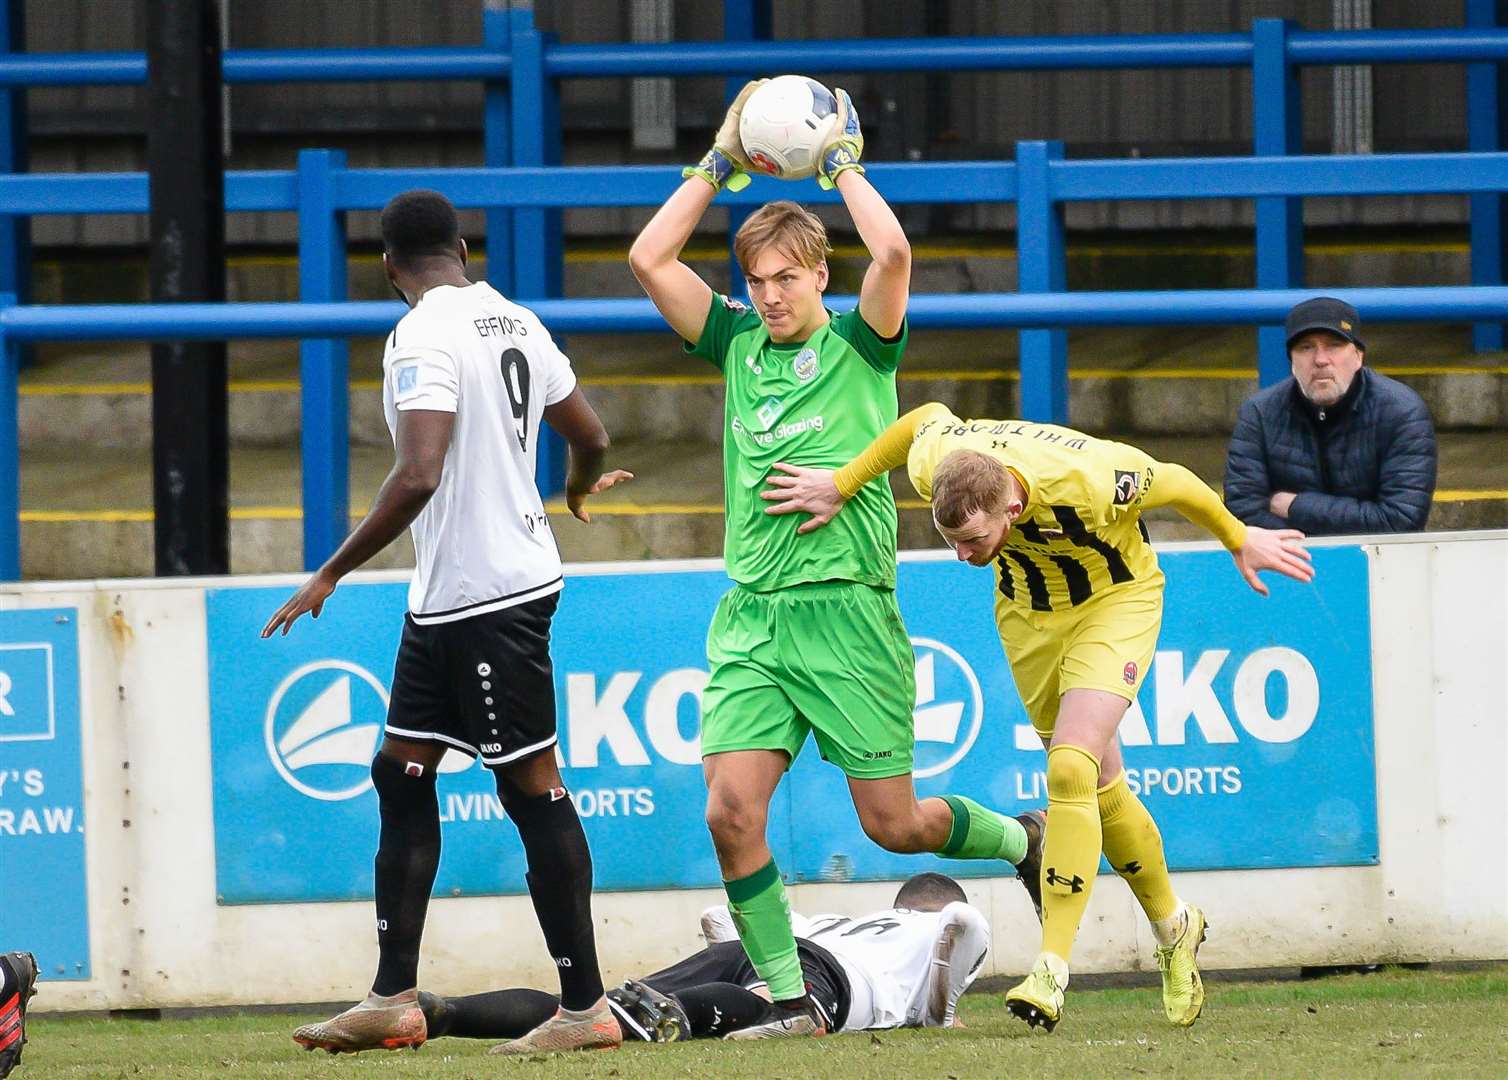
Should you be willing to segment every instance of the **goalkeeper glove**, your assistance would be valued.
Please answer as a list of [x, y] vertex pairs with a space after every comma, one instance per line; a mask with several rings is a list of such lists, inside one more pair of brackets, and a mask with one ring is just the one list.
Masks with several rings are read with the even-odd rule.
[[823, 189], [830, 190], [834, 188], [837, 176], [844, 171], [852, 169], [862, 175], [866, 171], [860, 162], [864, 141], [857, 113], [847, 92], [839, 87], [834, 92], [838, 102], [838, 123], [834, 141], [823, 149], [818, 166], [818, 183]]
[[725, 186], [732, 191], [739, 191], [748, 184], [750, 164], [742, 146], [739, 129], [742, 108], [750, 96], [768, 80], [762, 79], [747, 82], [729, 107], [722, 123], [717, 132], [712, 146], [696, 165], [686, 167], [682, 172], [683, 178], [699, 177], [709, 183], [716, 192]]

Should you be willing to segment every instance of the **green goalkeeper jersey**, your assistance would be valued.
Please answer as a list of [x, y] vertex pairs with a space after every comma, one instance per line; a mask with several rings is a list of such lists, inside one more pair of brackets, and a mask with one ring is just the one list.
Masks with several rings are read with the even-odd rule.
[[701, 339], [686, 349], [722, 369], [725, 380], [724, 463], [726, 567], [733, 581], [753, 590], [768, 591], [802, 583], [843, 580], [894, 589], [897, 513], [888, 478], [882, 476], [861, 489], [831, 522], [810, 534], [798, 535], [796, 530], [807, 514], [769, 515], [760, 494], [776, 462], [833, 469], [846, 464], [897, 418], [896, 370], [905, 346], [906, 328], [893, 340], [881, 339], [856, 311], [834, 316], [804, 343], [774, 344], [756, 311], [714, 293]]

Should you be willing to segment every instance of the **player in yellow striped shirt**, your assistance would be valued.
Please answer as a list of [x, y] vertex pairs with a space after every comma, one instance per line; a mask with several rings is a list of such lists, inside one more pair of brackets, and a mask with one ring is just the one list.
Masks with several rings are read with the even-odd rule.
[[1221, 540], [1252, 589], [1267, 595], [1257, 571], [1270, 569], [1306, 583], [1314, 576], [1301, 532], [1245, 526], [1225, 509], [1218, 496], [1184, 466], [1157, 461], [1135, 447], [1052, 425], [1010, 420], [964, 420], [936, 402], [907, 413], [837, 472], [780, 465], [764, 494], [772, 514], [804, 511], [813, 515], [797, 531], [819, 529], [866, 483], [905, 463], [916, 491], [931, 504], [936, 527], [962, 561], [995, 568], [995, 617], [1014, 679], [1033, 726], [1048, 749], [1048, 824], [1042, 866], [1043, 947], [1031, 972], [1006, 998], [1011, 1011], [1031, 1025], [1053, 1029], [1061, 1014], [1070, 951], [1096, 875], [1101, 851], [1129, 885], [1153, 925], [1168, 1020], [1185, 1027], [1196, 1021], [1205, 998], [1196, 958], [1205, 934], [1204, 915], [1174, 893], [1157, 825], [1127, 784], [1116, 730], [1153, 657], [1161, 620], [1164, 580], [1140, 517], [1143, 510], [1168, 505]]

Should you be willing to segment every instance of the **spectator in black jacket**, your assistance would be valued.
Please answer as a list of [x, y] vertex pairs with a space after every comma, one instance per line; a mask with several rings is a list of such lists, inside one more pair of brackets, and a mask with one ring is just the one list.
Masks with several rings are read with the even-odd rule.
[[1400, 382], [1364, 368], [1364, 348], [1355, 309], [1341, 300], [1321, 296], [1304, 302], [1290, 310], [1285, 326], [1293, 376], [1259, 392], [1242, 404], [1228, 449], [1224, 498], [1229, 509], [1245, 523], [1268, 528], [1292, 527], [1310, 535], [1384, 533], [1423, 530], [1428, 516], [1436, 479], [1437, 446], [1429, 410], [1419, 395]]

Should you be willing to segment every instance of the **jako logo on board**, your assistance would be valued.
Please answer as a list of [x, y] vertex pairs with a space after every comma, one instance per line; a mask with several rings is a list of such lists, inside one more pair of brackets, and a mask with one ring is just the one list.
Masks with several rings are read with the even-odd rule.
[[285, 677], [270, 697], [264, 721], [266, 751], [275, 769], [289, 785], [309, 797], [326, 801], [340, 801], [358, 796], [371, 786], [370, 765], [382, 734], [389, 697], [382, 683], [363, 667], [346, 661], [327, 659], [304, 664]]
[[914, 774], [918, 779], [937, 775], [957, 765], [967, 754], [979, 735], [984, 715], [982, 691], [977, 677], [963, 657], [951, 647], [933, 639], [913, 637], [911, 641], [916, 663], [916, 702], [913, 714], [916, 738]]

